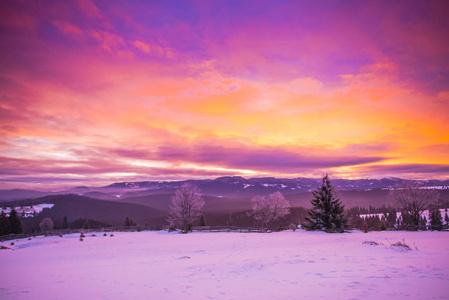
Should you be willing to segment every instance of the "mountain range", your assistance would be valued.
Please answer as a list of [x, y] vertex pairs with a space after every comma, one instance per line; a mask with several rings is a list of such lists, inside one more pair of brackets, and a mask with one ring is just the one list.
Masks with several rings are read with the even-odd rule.
[[[36, 230], [40, 221], [45, 217], [49, 217], [60, 223], [65, 216], [70, 222], [80, 219], [88, 219], [116, 225], [123, 224], [126, 217], [130, 217], [139, 224], [145, 224], [156, 225], [165, 223], [166, 216], [169, 211], [170, 200], [176, 189], [187, 182], [198, 185], [202, 191], [205, 202], [203, 210], [209, 224], [214, 225], [225, 224], [231, 214], [237, 224], [252, 225], [245, 211], [251, 209], [251, 198], [257, 195], [266, 195], [279, 190], [290, 203], [293, 208], [290, 218], [296, 222], [304, 217], [305, 209], [310, 208], [311, 192], [321, 181], [321, 179], [299, 178], [294, 179], [260, 178], [235, 177], [222, 177], [210, 180], [163, 181], [121, 182], [102, 187], [93, 187], [81, 186], [58, 192], [48, 192], [16, 189], [0, 191], [0, 200], [3, 207], [9, 206], [16, 207], [30, 207], [37, 204], [48, 203], [54, 204], [51, 209], [45, 209], [35, 218], [24, 219], [25, 227], [29, 231]], [[384, 178], [380, 179], [346, 180], [342, 179], [333, 180], [343, 204], [348, 208], [356, 206], [367, 208], [371, 207], [392, 206], [388, 196], [388, 189], [402, 185], [406, 180], [398, 178]], [[449, 203], [449, 180], [427, 180], [418, 182], [422, 187], [439, 189], [441, 202]]]
[[[239, 176], [229, 176], [214, 179], [200, 180], [170, 181], [119, 182], [103, 187], [93, 187], [81, 186], [57, 192], [46, 192], [20, 189], [4, 190], [0, 190], [0, 201], [7, 201], [38, 198], [49, 195], [62, 194], [75, 194], [82, 195], [97, 199], [110, 200], [139, 197], [158, 194], [171, 194], [184, 183], [189, 182], [198, 185], [204, 195], [209, 196], [218, 197], [245, 198], [257, 195], [264, 195], [278, 191], [286, 195], [300, 194], [309, 192], [313, 189], [320, 183], [321, 179], [303, 178], [288, 179], [271, 177], [246, 179]], [[375, 189], [387, 189], [402, 185], [407, 180], [399, 178], [391, 178], [373, 179], [360, 179], [356, 180], [340, 179], [333, 179], [332, 181], [338, 191], [367, 191]], [[430, 187], [440, 189], [447, 189], [449, 186], [449, 180], [420, 180], [416, 183], [424, 187]]]

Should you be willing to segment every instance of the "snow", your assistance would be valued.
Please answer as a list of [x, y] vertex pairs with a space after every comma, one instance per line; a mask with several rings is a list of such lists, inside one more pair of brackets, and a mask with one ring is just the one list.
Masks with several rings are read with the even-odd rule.
[[[341, 234], [329, 234], [321, 232], [289, 231], [274, 233], [193, 233], [184, 235], [162, 231], [158, 232], [115, 233], [112, 237], [97, 233], [96, 238], [87, 234], [83, 241], [79, 242], [79, 233], [62, 237], [40, 237], [15, 241], [12, 247], [10, 241], [0, 244], [14, 250], [0, 250], [0, 299], [320, 299], [425, 299], [448, 298], [447, 287], [449, 280], [449, 237], [447, 232], [401, 232], [395, 231], [362, 233], [357, 231]], [[410, 246], [411, 250], [391, 245], [403, 241]]]
[[262, 185], [262, 186], [267, 187], [272, 187], [279, 188], [283, 189], [287, 187], [287, 185], [281, 184], [269, 184], [265, 183], [263, 184]]
[[422, 189], [430, 189], [443, 190], [449, 188], [445, 186], [427, 186], [425, 187], [419, 187]]
[[[45, 208], [51, 208], [55, 205], [54, 204], [44, 203], [40, 204], [37, 204], [32, 206], [14, 207], [14, 208], [19, 216], [24, 217], [33, 217], [34, 213], [39, 214]], [[0, 214], [3, 210], [8, 217], [10, 213], [12, 209], [13, 208], [8, 207], [4, 208], [6, 209], [0, 208]]]
[[[384, 215], [383, 213], [377, 213], [373, 214], [360, 214], [360, 217], [364, 219], [368, 217], [372, 217], [374, 216], [381, 220]], [[422, 211], [421, 217], [425, 217], [427, 221], [427, 225], [430, 226], [430, 211], [428, 210], [424, 210], [426, 211]], [[441, 213], [443, 219], [443, 223], [445, 223], [444, 220], [446, 212], [446, 209], [439, 209]], [[403, 214], [400, 212], [396, 212], [396, 219], [398, 219]]]

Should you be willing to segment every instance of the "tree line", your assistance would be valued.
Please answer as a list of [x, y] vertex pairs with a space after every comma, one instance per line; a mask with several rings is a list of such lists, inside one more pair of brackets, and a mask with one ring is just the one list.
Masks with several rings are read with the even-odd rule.
[[0, 235], [17, 234], [23, 233], [23, 229], [22, 222], [15, 209], [12, 209], [8, 217], [6, 215], [3, 210], [0, 215]]
[[[343, 231], [346, 227], [347, 220], [344, 213], [344, 206], [341, 201], [335, 188], [331, 182], [328, 175], [325, 175], [322, 180], [322, 184], [312, 192], [313, 200], [311, 201], [313, 208], [308, 211], [308, 215], [305, 219], [304, 227], [310, 230], [322, 230], [339, 232]], [[202, 210], [205, 203], [200, 190], [197, 186], [187, 183], [177, 190], [171, 200], [170, 213], [167, 220], [173, 228], [180, 228], [182, 233], [187, 233], [192, 230], [193, 223], [200, 218], [204, 218]], [[252, 210], [246, 213], [260, 223], [264, 230], [269, 231], [270, 227], [275, 221], [288, 215], [291, 211], [290, 203], [279, 191], [265, 196], [256, 196], [251, 199]]]
[[[341, 232], [347, 229], [371, 230], [400, 229], [424, 229], [429, 221], [432, 229], [441, 229], [443, 225], [449, 223], [447, 208], [444, 217], [439, 209], [442, 205], [438, 191], [429, 189], [423, 189], [412, 182], [408, 182], [403, 186], [390, 190], [388, 197], [395, 206], [378, 208], [371, 207], [367, 209], [358, 207], [346, 209], [328, 175], [324, 175], [321, 183], [312, 192], [311, 202], [312, 208], [308, 210], [301, 207], [291, 207], [289, 201], [279, 192], [263, 196], [256, 196], [251, 199], [252, 210], [232, 213], [226, 218], [215, 215], [221, 224], [228, 226], [259, 226], [266, 230], [280, 230], [288, 228], [296, 229], [299, 225], [308, 230], [322, 230], [332, 232]], [[167, 220], [173, 230], [177, 228], [186, 233], [191, 231], [194, 225], [207, 226], [206, 217], [202, 210], [205, 203], [200, 189], [193, 184], [187, 183], [177, 189], [171, 199], [170, 210]], [[52, 219], [46, 218], [39, 223], [39, 229], [43, 232], [49, 231], [55, 228], [82, 228], [86, 229], [106, 227], [109, 225], [98, 221], [82, 219], [68, 223], [66, 215], [63, 221], [55, 223]], [[3, 212], [0, 216], [0, 235], [15, 233], [21, 233], [23, 229], [22, 224], [17, 212], [13, 209], [8, 218]], [[138, 226], [131, 218], [127, 217], [123, 226]], [[421, 214], [426, 210], [430, 211], [429, 220]], [[360, 217], [363, 214], [371, 214], [364, 217]]]
[[[402, 186], [390, 190], [388, 196], [394, 204], [394, 208], [383, 208], [383, 217], [371, 216], [361, 217], [361, 212], [373, 212], [374, 208], [370, 207], [368, 211], [358, 208], [345, 209], [337, 191], [327, 174], [322, 179], [322, 183], [312, 191], [312, 208], [302, 215], [301, 221], [302, 227], [308, 230], [321, 230], [331, 232], [340, 232], [350, 228], [365, 230], [384, 230], [392, 228], [399, 229], [427, 229], [427, 225], [430, 221], [430, 229], [440, 230], [444, 225], [449, 225], [449, 219], [447, 211], [443, 219], [440, 209], [442, 205], [438, 190], [420, 188], [415, 182], [407, 182]], [[180, 187], [171, 199], [170, 212], [168, 221], [173, 228], [178, 228], [184, 233], [191, 231], [194, 222], [201, 218], [200, 225], [204, 226], [205, 221], [202, 209], [204, 202], [201, 192], [197, 186], [187, 183]], [[290, 214], [292, 209], [288, 201], [279, 191], [266, 196], [256, 196], [251, 199], [253, 209], [245, 214], [256, 220], [266, 230], [273, 229], [272, 224]], [[422, 214], [427, 209], [430, 213], [428, 221]], [[231, 214], [226, 224], [233, 224]], [[397, 212], [400, 212], [400, 218], [397, 217]]]

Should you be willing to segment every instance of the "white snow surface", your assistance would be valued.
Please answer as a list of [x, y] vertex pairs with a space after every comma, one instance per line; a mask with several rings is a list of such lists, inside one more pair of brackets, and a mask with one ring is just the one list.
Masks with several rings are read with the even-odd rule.
[[[114, 233], [113, 237], [97, 233], [94, 238], [88, 233], [82, 242], [77, 233], [61, 237], [40, 237], [15, 241], [6, 241], [0, 244], [12, 250], [0, 250], [0, 299], [321, 299], [449, 299], [449, 232], [400, 232], [396, 231], [363, 233], [356, 231], [340, 234], [329, 234], [321, 232], [289, 231], [274, 233], [191, 233], [185, 235], [162, 231], [154, 232]], [[391, 245], [399, 241], [405, 241], [413, 250], [409, 250]], [[380, 245], [369, 244], [365, 241], [373, 241]]]
[[[37, 204], [33, 206], [14, 207], [19, 216], [26, 217], [33, 217], [34, 213], [38, 214], [41, 213], [44, 208], [51, 208], [55, 205], [53, 204], [44, 203], [40, 204]], [[11, 212], [12, 208], [8, 207], [4, 209], [0, 207], [0, 213], [3, 211], [8, 217]]]

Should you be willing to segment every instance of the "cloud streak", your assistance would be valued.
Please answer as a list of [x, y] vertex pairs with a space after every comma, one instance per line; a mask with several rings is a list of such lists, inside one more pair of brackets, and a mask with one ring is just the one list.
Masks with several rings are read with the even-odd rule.
[[29, 3], [16, 1], [0, 3], [0, 125], [1, 181], [22, 178], [74, 178], [80, 180], [116, 179], [113, 174], [122, 172], [121, 178], [160, 178], [211, 177], [223, 174], [249, 174], [256, 176], [316, 176], [328, 171], [342, 177], [399, 176], [404, 175], [416, 178], [446, 177], [448, 134], [449, 82], [449, 22], [445, 15], [447, 5], [445, 1], [390, 2], [378, 1], [369, 3], [354, 1], [320, 3], [305, 1], [263, 1], [254, 6], [251, 2], [160, 1], [127, 3], [87, 1], [52, 1]]

